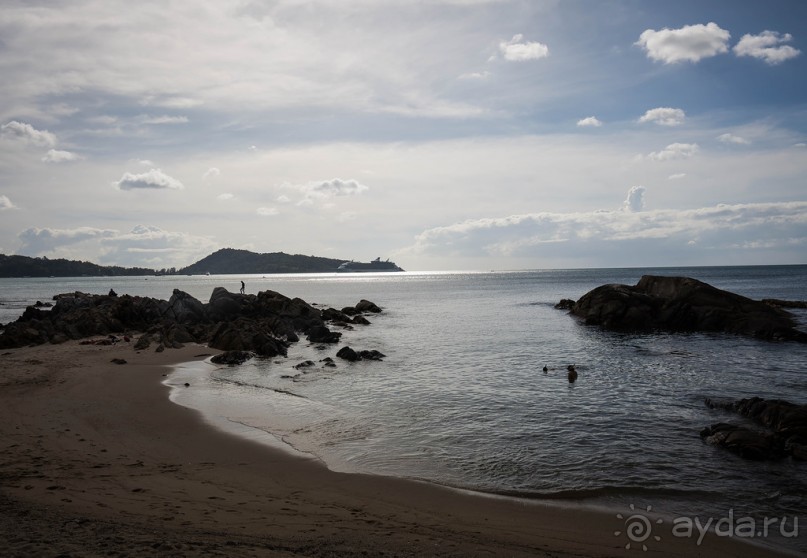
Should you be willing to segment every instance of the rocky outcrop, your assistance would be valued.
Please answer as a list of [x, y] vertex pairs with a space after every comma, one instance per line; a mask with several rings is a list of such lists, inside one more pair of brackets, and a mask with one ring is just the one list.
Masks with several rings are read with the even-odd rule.
[[[77, 339], [98, 335], [121, 334], [128, 331], [144, 332], [133, 346], [139, 351], [155, 345], [159, 348], [175, 348], [191, 342], [206, 343], [215, 350], [248, 352], [267, 357], [286, 356], [288, 345], [299, 340], [300, 333], [317, 343], [337, 343], [342, 333], [331, 331], [325, 324], [326, 319], [344, 318], [349, 321], [361, 318], [358, 309], [352, 317], [333, 309], [326, 314], [299, 298], [290, 298], [273, 291], [263, 291], [255, 295], [232, 293], [218, 286], [213, 291], [208, 303], [203, 303], [183, 291], [175, 290], [168, 301], [125, 295], [93, 295], [78, 292], [56, 295], [53, 309], [47, 310], [30, 306], [17, 321], [7, 325], [0, 336], [0, 349]], [[375, 311], [376, 305], [368, 301], [361, 301], [364, 311]]]
[[337, 357], [351, 362], [362, 360], [374, 360], [381, 361], [386, 355], [376, 350], [365, 350], [357, 351], [348, 346], [344, 346], [336, 354]]
[[602, 326], [609, 329], [627, 331], [649, 331], [658, 330], [678, 332], [724, 332], [747, 335], [768, 340], [791, 340], [807, 342], [807, 333], [798, 330], [792, 315], [780, 308], [717, 288], [692, 278], [644, 275], [635, 286], [615, 284], [599, 286], [582, 297], [571, 307], [571, 314], [582, 318], [586, 324]]
[[707, 398], [705, 402], [709, 408], [735, 412], [765, 428], [767, 432], [759, 432], [746, 427], [723, 423], [716, 424], [701, 431], [701, 436], [706, 442], [723, 447], [743, 457], [751, 459], [776, 459], [789, 455], [798, 460], [807, 460], [807, 405], [798, 405], [782, 400], [770, 400], [754, 397], [731, 402], [718, 402]]

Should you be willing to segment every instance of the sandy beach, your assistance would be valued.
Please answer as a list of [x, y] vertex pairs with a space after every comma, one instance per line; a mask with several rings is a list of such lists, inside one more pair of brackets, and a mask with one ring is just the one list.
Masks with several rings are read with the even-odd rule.
[[0, 445], [0, 555], [10, 556], [540, 556], [771, 556], [777, 553], [732, 538], [709, 535], [698, 546], [696, 537], [649, 540], [647, 553], [636, 547], [625, 549], [626, 538], [614, 534], [625, 525], [610, 512], [477, 495], [404, 479], [332, 472], [317, 461], [218, 431], [193, 411], [170, 402], [164, 380], [171, 364], [207, 359], [213, 351], [197, 344], [163, 352], [135, 351], [129, 342], [108, 346], [68, 343], [3, 351], [0, 360]]

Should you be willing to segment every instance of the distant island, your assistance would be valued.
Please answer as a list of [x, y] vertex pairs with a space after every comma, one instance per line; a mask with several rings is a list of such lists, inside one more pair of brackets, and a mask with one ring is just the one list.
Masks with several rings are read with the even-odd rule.
[[137, 267], [103, 266], [89, 262], [60, 259], [50, 259], [46, 257], [31, 257], [16, 255], [9, 256], [0, 254], [0, 278], [40, 277], [123, 276], [169, 275], [238, 274], [323, 273], [334, 272], [344, 263], [351, 260], [281, 253], [257, 253], [246, 250], [223, 248], [191, 265], [179, 269], [175, 268], [151, 269]]

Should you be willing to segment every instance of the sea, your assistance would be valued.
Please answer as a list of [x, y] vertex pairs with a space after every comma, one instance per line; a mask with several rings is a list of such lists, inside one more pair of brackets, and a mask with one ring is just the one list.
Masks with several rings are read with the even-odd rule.
[[[605, 283], [634, 284], [645, 274], [691, 277], [754, 299], [807, 300], [807, 265], [769, 266], [538, 270], [498, 272], [420, 272], [351, 274], [241, 275], [0, 279], [0, 324], [16, 319], [29, 303], [49, 301], [54, 294], [74, 291], [139, 295], [167, 299], [178, 288], [205, 302], [218, 285], [236, 293], [243, 279], [248, 294], [269, 289], [319, 306], [342, 309], [367, 298], [384, 310], [368, 317], [372, 325], [342, 330], [341, 344], [325, 346], [301, 340], [289, 349], [288, 358], [255, 359], [235, 368], [207, 362], [180, 364], [166, 380], [172, 401], [200, 411], [210, 423], [233, 433], [316, 458], [333, 470], [410, 478], [496, 496], [602, 508], [612, 512], [615, 543], [649, 548], [670, 536], [687, 536], [686, 523], [724, 529], [717, 532], [807, 555], [807, 461], [748, 461], [701, 441], [700, 430], [719, 421], [756, 426], [731, 412], [707, 408], [705, 398], [727, 401], [756, 396], [807, 404], [807, 344], [772, 342], [719, 333], [617, 333], [586, 325], [554, 305], [562, 299], [575, 299]], [[338, 347], [382, 351], [384, 360], [349, 363], [334, 357]], [[801, 328], [807, 331], [807, 310], [792, 310]], [[579, 374], [577, 381], [569, 384], [566, 368], [573, 363]], [[644, 534], [636, 535], [629, 522], [643, 522]], [[326, 356], [335, 359], [336, 368], [323, 366]], [[309, 359], [314, 366], [295, 368]]]

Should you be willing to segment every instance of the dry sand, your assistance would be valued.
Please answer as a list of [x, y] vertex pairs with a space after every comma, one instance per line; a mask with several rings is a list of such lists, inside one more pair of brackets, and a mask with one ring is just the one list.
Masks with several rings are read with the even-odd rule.
[[[157, 353], [152, 350], [136, 352], [129, 343], [101, 346], [74, 343], [9, 350], [0, 355], [0, 556], [460, 556], [769, 556], [775, 553], [731, 539], [708, 536], [699, 547], [694, 539], [672, 538], [648, 542], [649, 551], [624, 548], [627, 538], [613, 535], [624, 524], [612, 513], [476, 495], [409, 480], [328, 471], [321, 463], [218, 431], [204, 422], [196, 412], [169, 402], [168, 388], [161, 383], [169, 364], [204, 359], [213, 351], [198, 345]], [[124, 358], [127, 364], [113, 364], [112, 358]]]

